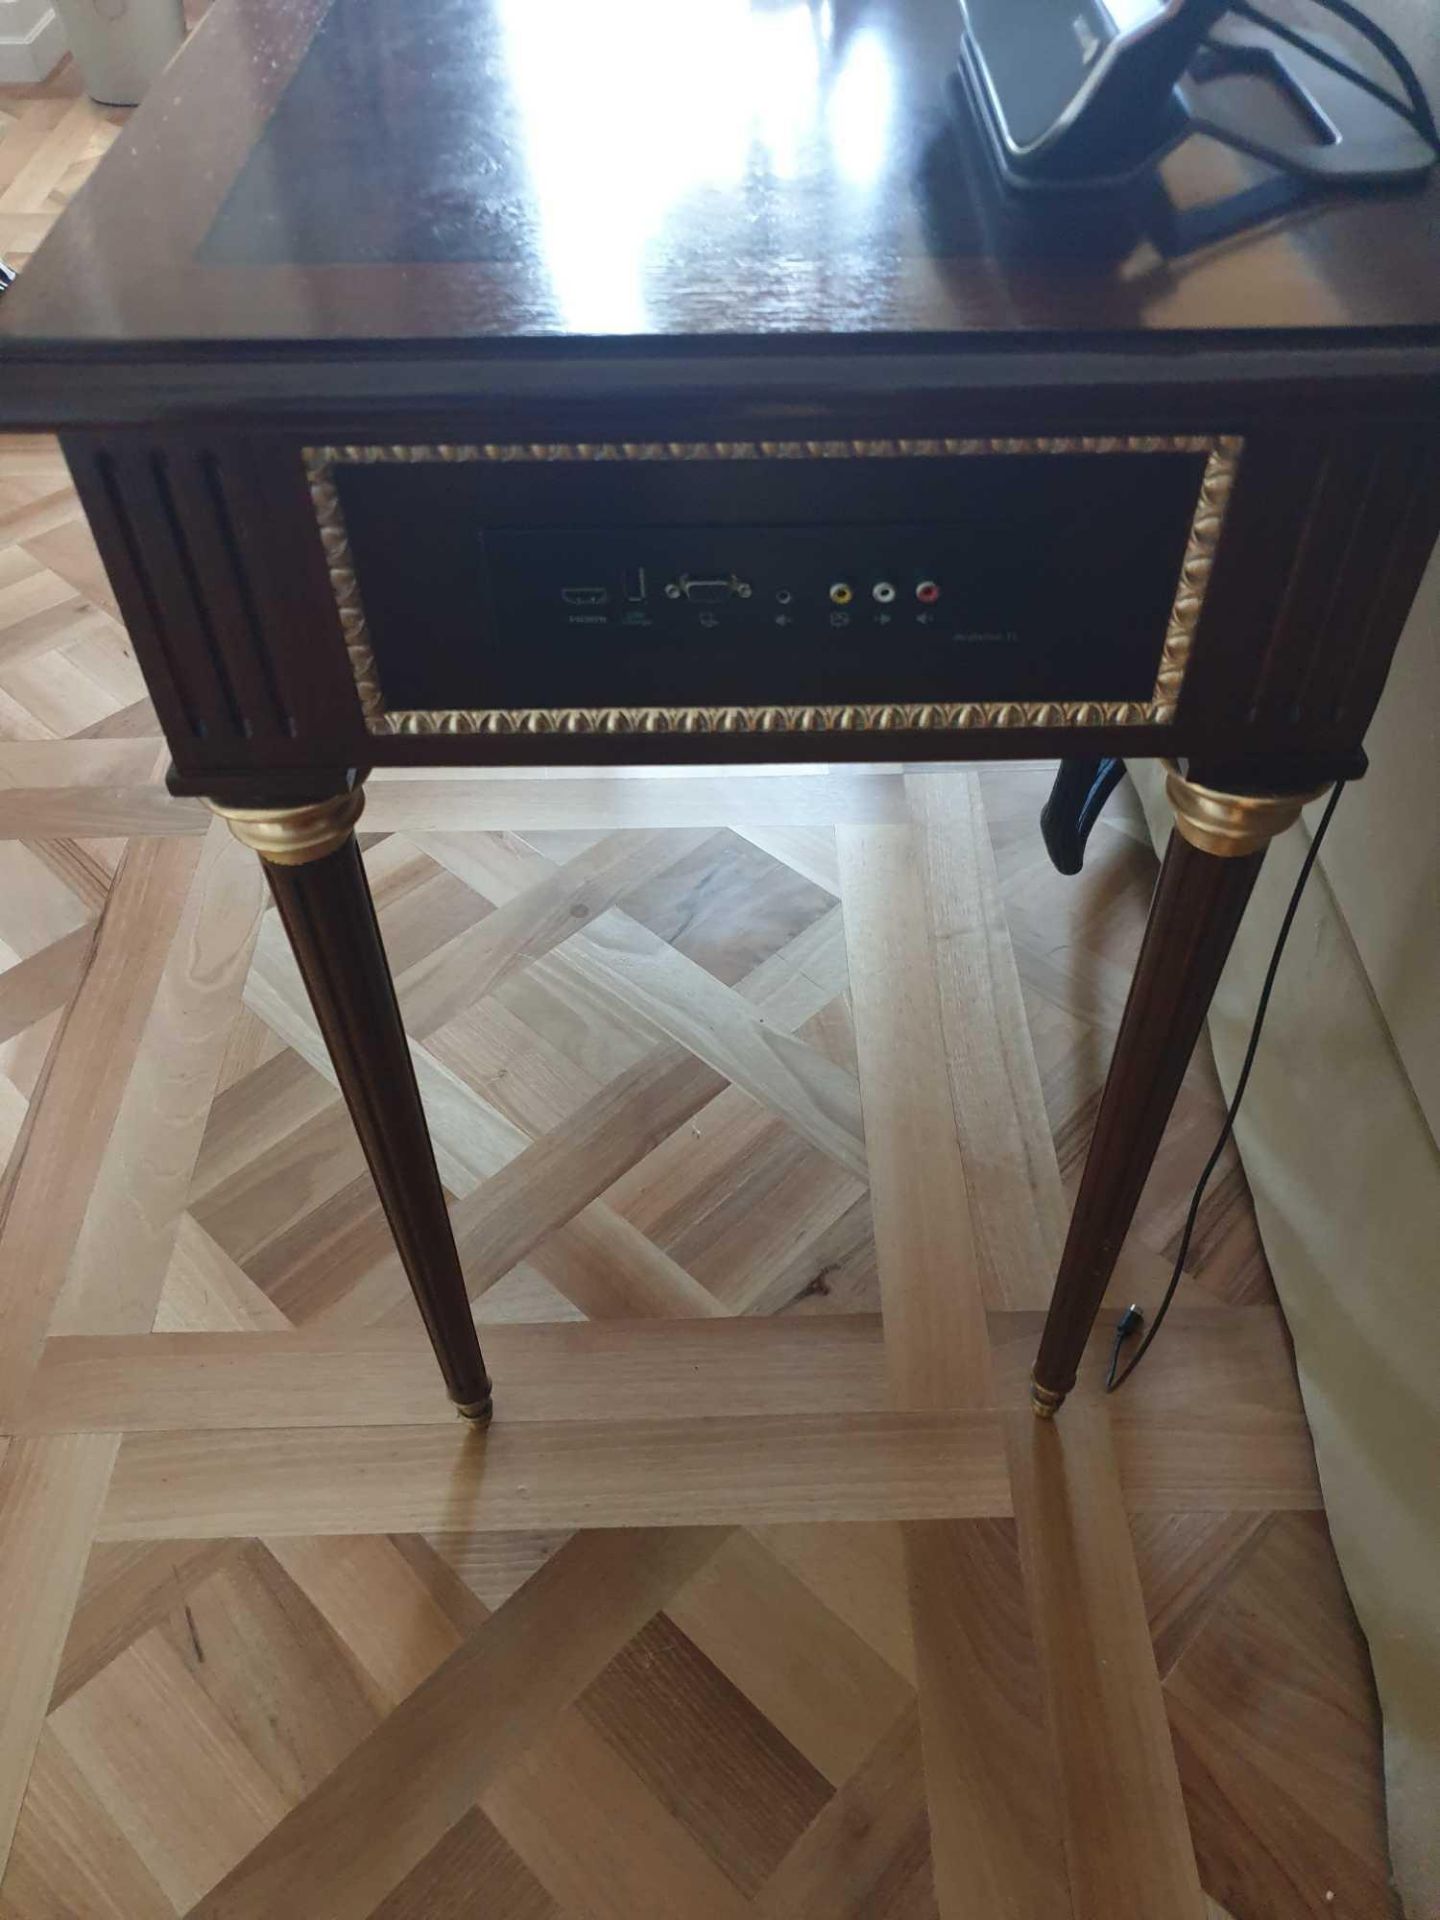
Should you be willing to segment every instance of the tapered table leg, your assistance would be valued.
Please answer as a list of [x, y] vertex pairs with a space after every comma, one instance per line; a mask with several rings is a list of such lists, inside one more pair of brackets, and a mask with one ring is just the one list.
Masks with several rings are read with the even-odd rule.
[[1042, 1418], [1054, 1415], [1073, 1385], [1084, 1349], [1270, 839], [1293, 823], [1311, 794], [1261, 795], [1216, 792], [1171, 770], [1166, 784], [1175, 819], [1110, 1066], [1033, 1375], [1032, 1406]]
[[258, 852], [451, 1398], [465, 1417], [482, 1422], [491, 1416], [491, 1388], [479, 1346], [410, 1055], [372, 901], [353, 830], [364, 802], [360, 788], [310, 805], [279, 808], [239, 808], [211, 803], [241, 841]]

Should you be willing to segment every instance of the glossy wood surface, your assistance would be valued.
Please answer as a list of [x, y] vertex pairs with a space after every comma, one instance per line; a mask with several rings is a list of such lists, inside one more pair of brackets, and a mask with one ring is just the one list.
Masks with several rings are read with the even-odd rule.
[[[952, 77], [960, 22], [951, 0], [850, 0], [779, 5], [713, 0], [673, 9], [635, 0], [597, 9], [555, 0], [330, 0], [220, 0], [4, 304], [11, 365], [0, 408], [21, 410], [21, 361], [105, 346], [148, 357], [237, 346], [417, 342], [470, 357], [528, 341], [531, 353], [584, 341], [639, 345], [704, 337], [712, 350], [782, 350], [798, 336], [972, 347], [1184, 345], [1190, 331], [1256, 349], [1297, 328], [1287, 347], [1384, 346], [1371, 371], [1434, 372], [1440, 328], [1439, 186], [1330, 204], [1174, 266], [1160, 261], [1132, 207], [1092, 219], [1070, 203], [1029, 208], [1000, 197]], [[1231, 161], [1194, 141], [1169, 166], [1175, 197], [1191, 201], [1235, 183]], [[1440, 69], [1432, 35], [1403, 17], [1397, 26], [1434, 80]]]
[[[341, 1034], [336, 1073], [274, 915], [260, 924], [255, 864], [198, 805], [159, 792], [155, 717], [110, 620], [75, 636], [71, 585], [99, 577], [49, 445], [9, 469], [0, 602], [0, 828], [30, 841], [0, 871], [0, 939], [26, 958], [0, 980], [0, 1134], [21, 1130], [0, 1251], [0, 1421], [0, 1595], [41, 1596], [0, 1647], [17, 1705], [0, 1737], [0, 1905], [8, 1916], [460, 1912], [538, 1920], [587, 1911], [770, 1920], [990, 1920], [1003, 1911], [1103, 1920], [1199, 1919], [1202, 1886], [1235, 1913], [1389, 1912], [1368, 1676], [1322, 1534], [1310, 1444], [1236, 1165], [1209, 1198], [1188, 1304], [1119, 1408], [1080, 1404], [1043, 1429], [1019, 1408], [1063, 1219], [1062, 1170], [1082, 1141], [1152, 862], [1113, 809], [1079, 884], [1048, 872], [1034, 832], [1044, 772], [405, 778], [375, 777], [365, 852], [412, 1045], [391, 1076], [420, 1078], [480, 1320], [608, 1320], [611, 1325], [492, 1327], [505, 1399], [489, 1435], [464, 1432], [444, 1403], [337, 1087], [358, 990], [379, 1014], [356, 1116], [399, 1032], [354, 861], [286, 915], [311, 979], [357, 944], [363, 963], [327, 997]], [[332, 628], [309, 614], [318, 557], [291, 434], [207, 436], [239, 357], [235, 342], [184, 386], [106, 350], [68, 405], [134, 406], [185, 431], [75, 447], [88, 487], [121, 478], [96, 526], [169, 732], [196, 780], [313, 781], [326, 744], [363, 749]], [[1185, 744], [1217, 751], [1253, 692], [1269, 752], [1315, 747], [1378, 690], [1429, 496], [1405, 434], [1352, 435], [1308, 444], [1257, 440], [1228, 601], [1261, 609], [1213, 652]], [[1189, 1169], [1161, 1163], [1123, 1270], [1151, 1302]], [[379, 348], [360, 424], [374, 436], [411, 376], [394, 341]], [[1316, 557], [1271, 605], [1266, 524]], [[1220, 1095], [1200, 1074], [1180, 1088], [1189, 1137], [1213, 1130]], [[889, 351], [869, 359], [872, 403], [904, 377]], [[912, 393], [880, 430], [935, 432]], [[1054, 431], [1055, 395], [1026, 393], [1022, 423]], [[1335, 569], [1333, 527], [1359, 495], [1347, 568]], [[305, 367], [343, 384], [355, 370], [324, 348]], [[1087, 364], [1050, 356], [1086, 406]], [[188, 723], [202, 720], [216, 751], [205, 774]], [[1113, 399], [1138, 419], [1149, 402], [1127, 379]], [[1034, 735], [998, 733], [991, 751], [1034, 752]], [[823, 386], [839, 361], [811, 350], [809, 380]], [[285, 403], [264, 361], [251, 394]]]
[[264, 870], [413, 1293], [451, 1399], [475, 1418], [490, 1405], [490, 1387], [479, 1345], [380, 930], [354, 836], [323, 859], [292, 865], [263, 861]]
[[1131, 985], [1056, 1280], [1055, 1291], [1035, 1369], [1035, 1383], [1049, 1395], [1068, 1395], [1199, 1036], [1215, 989], [1265, 856], [1263, 850], [1241, 857], [1221, 857], [1199, 850], [1172, 831]]

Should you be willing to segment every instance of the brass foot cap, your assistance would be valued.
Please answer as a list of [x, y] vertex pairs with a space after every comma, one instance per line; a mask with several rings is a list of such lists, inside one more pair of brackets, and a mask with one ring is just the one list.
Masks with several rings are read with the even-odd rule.
[[1030, 1399], [1033, 1413], [1040, 1419], [1053, 1419], [1066, 1397], [1064, 1393], [1056, 1392], [1041, 1385], [1032, 1378]]
[[458, 1413], [466, 1420], [476, 1425], [488, 1425], [493, 1415], [493, 1396], [487, 1393], [483, 1399], [472, 1403], [453, 1402]]

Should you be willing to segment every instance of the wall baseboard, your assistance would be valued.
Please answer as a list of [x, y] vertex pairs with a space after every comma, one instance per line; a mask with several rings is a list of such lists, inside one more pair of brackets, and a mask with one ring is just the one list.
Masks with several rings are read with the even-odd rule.
[[[24, 85], [44, 80], [67, 52], [68, 43], [62, 23], [52, 7], [31, 8], [13, 0], [0, 6], [0, 85]], [[12, 14], [31, 15], [31, 24], [24, 32], [6, 31]]]

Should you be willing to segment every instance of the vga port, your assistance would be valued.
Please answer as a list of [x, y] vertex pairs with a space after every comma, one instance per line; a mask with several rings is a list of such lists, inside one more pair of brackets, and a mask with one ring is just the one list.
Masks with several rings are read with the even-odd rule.
[[750, 597], [750, 585], [733, 575], [722, 577], [698, 577], [683, 573], [678, 580], [678, 596], [698, 604], [716, 604], [734, 598]]

